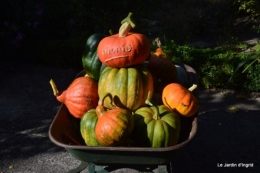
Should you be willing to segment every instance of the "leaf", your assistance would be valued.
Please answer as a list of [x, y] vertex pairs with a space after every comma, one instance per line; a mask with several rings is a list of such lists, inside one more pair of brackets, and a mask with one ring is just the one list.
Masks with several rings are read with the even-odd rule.
[[227, 112], [234, 113], [238, 112], [239, 110], [237, 107], [233, 106], [231, 108], [230, 106], [227, 110]]
[[260, 59], [260, 58], [257, 58], [251, 62], [242, 72], [243, 73], [255, 62]]
[[260, 51], [260, 44], [257, 44], [252, 48], [256, 51]]
[[228, 83], [230, 82], [236, 72], [244, 65], [249, 62], [251, 62], [249, 65], [249, 66], [245, 68], [242, 72], [243, 74], [249, 67], [250, 66], [253, 64], [253, 63], [259, 59], [260, 59], [260, 58], [259, 54], [255, 54], [245, 59], [239, 63], [235, 70], [233, 74], [228, 81]]

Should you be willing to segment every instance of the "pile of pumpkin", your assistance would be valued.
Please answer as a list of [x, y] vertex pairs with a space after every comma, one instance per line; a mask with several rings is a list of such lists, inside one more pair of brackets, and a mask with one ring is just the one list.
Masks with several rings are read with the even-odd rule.
[[[198, 102], [195, 96], [184, 85], [181, 81], [185, 76], [178, 77], [179, 71], [177, 66], [172, 63], [159, 45], [155, 53], [151, 54], [150, 46], [150, 42], [146, 36], [142, 34], [130, 32], [131, 28], [135, 27], [132, 16], [131, 12], [123, 21], [118, 34], [108, 36], [104, 36], [100, 34], [94, 34], [89, 37], [86, 43], [86, 48], [82, 58], [83, 66], [86, 72], [85, 76], [76, 78], [65, 91], [59, 92], [52, 79], [50, 82], [57, 100], [65, 104], [71, 115], [80, 120], [80, 132], [87, 146], [127, 146], [150, 147], [164, 147], [176, 145], [179, 139], [181, 125], [180, 116], [189, 117], [195, 115], [198, 110]], [[190, 88], [194, 89], [196, 85]]]

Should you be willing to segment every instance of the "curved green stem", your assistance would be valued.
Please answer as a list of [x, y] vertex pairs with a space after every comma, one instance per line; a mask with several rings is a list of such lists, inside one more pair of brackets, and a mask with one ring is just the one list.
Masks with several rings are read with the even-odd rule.
[[113, 102], [116, 107], [127, 110], [132, 113], [131, 109], [130, 109], [121, 102], [120, 98], [116, 95], [115, 95], [113, 99]]
[[153, 102], [150, 98], [150, 92], [149, 90], [147, 98], [145, 102], [147, 105], [152, 106], [156, 108], [156, 112], [154, 117], [153, 118], [157, 120], [160, 119], [159, 114], [159, 109], [157, 104]]
[[109, 32], [110, 35], [113, 35], [114, 34], [112, 29], [110, 29]]
[[127, 35], [131, 29], [135, 27], [135, 23], [134, 23], [132, 18], [133, 14], [133, 13], [130, 12], [126, 18], [121, 21], [121, 27], [119, 29], [119, 37], [123, 37], [127, 36]]
[[103, 115], [103, 112], [104, 114], [107, 110], [108, 109], [103, 106], [104, 105], [104, 101], [106, 97], [109, 97], [111, 102], [111, 106], [112, 104], [112, 95], [109, 93], [107, 93], [100, 101], [99, 99], [98, 106], [96, 108], [96, 114], [99, 116]]
[[59, 92], [56, 85], [53, 80], [52, 78], [50, 81], [50, 84], [52, 88], [54, 95], [54, 96], [58, 96], [59, 94]]
[[113, 98], [111, 94], [112, 93], [107, 93], [100, 101], [99, 99], [98, 105], [102, 105], [103, 106], [104, 105], [104, 101], [106, 97], [109, 97], [111, 102], [110, 103], [112, 106], [113, 104]]

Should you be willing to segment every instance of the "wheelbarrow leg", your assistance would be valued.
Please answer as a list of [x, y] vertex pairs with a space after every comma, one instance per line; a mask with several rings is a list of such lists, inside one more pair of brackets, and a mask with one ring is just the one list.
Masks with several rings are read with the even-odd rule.
[[[95, 165], [94, 163], [90, 163], [82, 162], [81, 163], [78, 167], [74, 169], [69, 171], [68, 173], [79, 173], [83, 170], [87, 168], [89, 173], [108, 173], [110, 172], [106, 170], [102, 167], [104, 166]], [[170, 172], [167, 171], [167, 165], [158, 165], [158, 173], [167, 173], [171, 173], [172, 170], [170, 170]], [[142, 171], [139, 173], [152, 173], [151, 171], [145, 172], [147, 171]]]
[[88, 168], [88, 172], [91, 173], [110, 173], [108, 171], [103, 168], [103, 166], [96, 165], [93, 163], [89, 163]]
[[81, 163], [78, 167], [74, 169], [69, 171], [68, 173], [79, 173], [83, 170], [88, 166], [88, 163], [84, 162], [81, 162]]
[[167, 165], [158, 165], [158, 172], [161, 173], [168, 173], [167, 170]]

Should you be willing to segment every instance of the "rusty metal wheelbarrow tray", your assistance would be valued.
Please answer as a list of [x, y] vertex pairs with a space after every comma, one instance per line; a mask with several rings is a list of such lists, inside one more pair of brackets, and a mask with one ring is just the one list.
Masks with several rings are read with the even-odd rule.
[[[99, 165], [154, 165], [166, 165], [175, 160], [177, 156], [181, 149], [193, 139], [197, 131], [197, 127], [198, 123], [197, 114], [189, 118], [185, 118], [181, 117], [181, 127], [180, 138], [178, 144], [173, 146], [167, 147], [156, 148], [146, 147], [102, 147], [86, 146], [82, 137], [81, 136], [79, 126], [80, 128], [80, 120], [73, 117], [69, 112], [66, 106], [62, 104], [55, 117], [49, 129], [49, 137], [53, 143], [59, 146], [64, 148], [75, 158], [81, 161], [81, 162], [92, 163]], [[79, 75], [83, 73], [82, 71]]]

